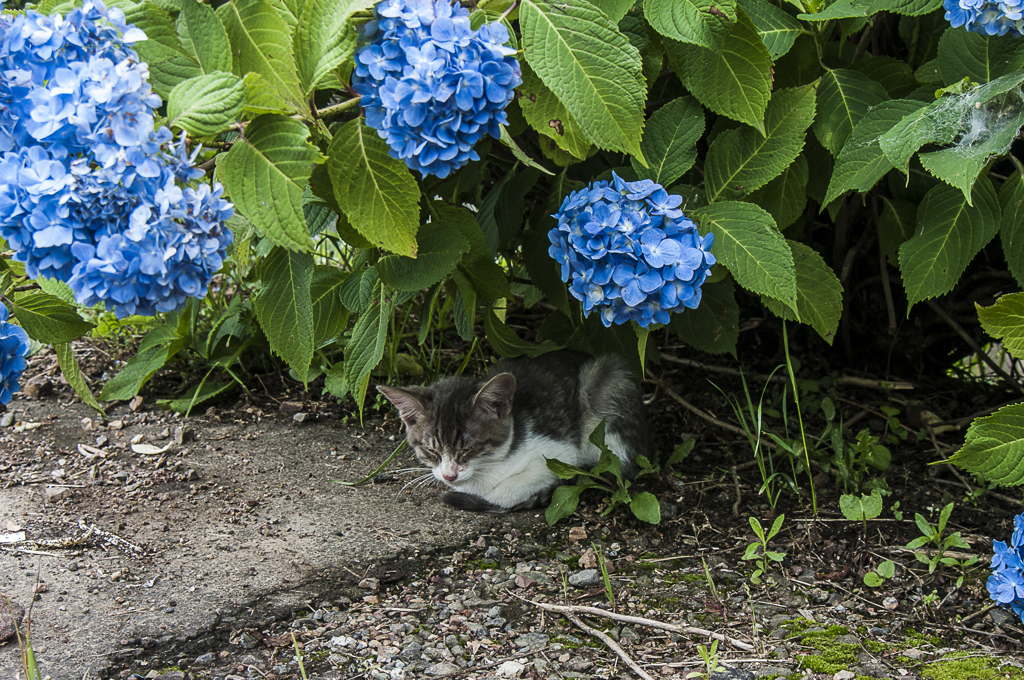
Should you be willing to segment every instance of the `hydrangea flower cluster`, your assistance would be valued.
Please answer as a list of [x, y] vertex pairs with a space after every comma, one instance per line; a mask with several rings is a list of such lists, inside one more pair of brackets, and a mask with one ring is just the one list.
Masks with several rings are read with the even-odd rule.
[[8, 323], [9, 313], [7, 307], [0, 303], [0, 404], [5, 405], [11, 401], [13, 394], [19, 391], [20, 387], [18, 381], [26, 366], [25, 358], [29, 350], [29, 340], [27, 334], [21, 327]]
[[468, 10], [447, 0], [383, 0], [374, 6], [374, 18], [363, 26], [361, 33], [364, 44], [357, 51], [352, 87], [361, 96], [367, 123], [389, 144], [391, 157], [402, 159], [410, 168], [442, 178], [478, 157], [473, 147], [485, 133], [498, 138], [501, 124], [507, 124], [505, 109], [513, 97], [513, 89], [521, 83], [521, 71], [513, 48], [506, 46], [510, 34], [500, 22], [482, 25], [476, 32], [471, 28]]
[[582, 302], [585, 317], [596, 308], [605, 327], [633, 320], [646, 329], [651, 323], [668, 324], [670, 312], [699, 306], [702, 285], [716, 259], [709, 251], [713, 241], [713, 233], [701, 238], [694, 223], [678, 208], [682, 201], [679, 195], [669, 195], [662, 186], [650, 180], [627, 182], [613, 173], [611, 181], [597, 181], [567, 196], [556, 215], [559, 225], [549, 231], [549, 253], [561, 266], [561, 279], [570, 284], [570, 294]]
[[1024, 0], [1005, 0], [998, 2], [987, 0], [943, 0], [943, 5], [946, 11], [945, 18], [954, 27], [964, 27], [968, 30], [987, 36], [1009, 34], [1020, 39], [1024, 33]]
[[1024, 514], [1015, 516], [1015, 529], [1009, 545], [1002, 541], [994, 541], [993, 546], [994, 554], [991, 563], [992, 574], [986, 584], [991, 598], [1005, 607], [1012, 609], [1014, 613], [1024, 621]]
[[145, 37], [142, 31], [125, 23], [123, 11], [88, 0], [65, 17], [34, 12], [0, 18], [0, 231], [31, 278], [52, 277], [69, 283], [81, 305], [104, 304], [119, 316], [171, 311], [182, 306], [188, 296], [204, 296], [209, 279], [219, 270], [232, 235], [223, 222], [233, 214], [233, 206], [223, 198], [221, 185], [187, 185], [202, 175], [184, 149], [184, 136], [176, 146], [167, 127], [154, 129], [154, 109], [162, 104], [148, 84], [148, 69], [130, 46]]

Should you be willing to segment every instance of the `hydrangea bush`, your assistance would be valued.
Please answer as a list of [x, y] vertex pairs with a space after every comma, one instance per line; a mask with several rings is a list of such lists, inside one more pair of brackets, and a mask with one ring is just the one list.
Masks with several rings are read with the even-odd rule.
[[20, 386], [18, 381], [26, 367], [26, 359], [29, 349], [29, 339], [27, 334], [22, 328], [8, 322], [9, 314], [7, 307], [0, 303], [0, 404], [5, 405], [10, 402], [13, 394], [20, 390]]
[[521, 80], [521, 71], [509, 42], [508, 30], [500, 22], [488, 23], [473, 31], [468, 10], [445, 0], [384, 0], [373, 7], [374, 18], [364, 24], [360, 33], [365, 44], [356, 52], [352, 88], [361, 95], [367, 123], [387, 142], [392, 157], [402, 160], [413, 170], [443, 178], [479, 156], [473, 147], [485, 134], [500, 138], [500, 126], [508, 123], [505, 110]]
[[942, 0], [946, 18], [954, 28], [962, 27], [979, 34], [990, 36], [1000, 36], [1008, 34], [1019, 39], [1024, 33], [1024, 0], [1007, 0], [1000, 2], [993, 2], [989, 0]]
[[994, 541], [991, 565], [992, 573], [987, 582], [987, 587], [991, 598], [1004, 607], [1009, 608], [1024, 622], [1024, 514], [1014, 517], [1015, 528], [1008, 546], [1005, 541]]
[[220, 185], [187, 184], [204, 173], [194, 168], [183, 138], [175, 147], [170, 129], [154, 126], [161, 99], [151, 91], [148, 69], [131, 47], [146, 35], [126, 22], [122, 10], [87, 0], [83, 7], [61, 15], [45, 16], [34, 11], [0, 18], [0, 149], [0, 231], [31, 278], [49, 277], [68, 282], [81, 305], [104, 304], [120, 318], [132, 314], [150, 315], [180, 308], [188, 296], [202, 297], [212, 276], [220, 269], [232, 235], [223, 222], [234, 212]]
[[653, 323], [668, 324], [670, 312], [696, 308], [701, 301], [701, 287], [716, 259], [710, 252], [714, 234], [701, 237], [694, 223], [679, 208], [683, 198], [668, 193], [662, 186], [650, 180], [626, 182], [613, 172], [611, 181], [598, 181], [568, 195], [555, 216], [559, 225], [549, 230], [550, 254], [560, 265], [562, 280], [570, 284], [570, 293], [582, 303], [584, 316], [596, 309], [605, 327], [633, 320], [646, 329]]

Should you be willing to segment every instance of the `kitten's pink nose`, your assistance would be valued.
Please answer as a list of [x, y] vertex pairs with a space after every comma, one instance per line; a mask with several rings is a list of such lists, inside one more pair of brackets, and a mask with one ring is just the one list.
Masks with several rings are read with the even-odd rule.
[[454, 471], [443, 473], [443, 477], [446, 481], [451, 482], [455, 481], [458, 476], [458, 472], [453, 470]]

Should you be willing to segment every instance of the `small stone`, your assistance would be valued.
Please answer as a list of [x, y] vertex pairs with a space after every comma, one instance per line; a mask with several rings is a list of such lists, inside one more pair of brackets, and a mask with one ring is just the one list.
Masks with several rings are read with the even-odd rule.
[[206, 653], [198, 657], [197, 657], [193, 663], [194, 666], [208, 666], [213, 664], [216, 656], [212, 653]]
[[496, 561], [501, 559], [502, 555], [502, 551], [496, 546], [491, 546], [487, 548], [484, 554], [484, 558], [488, 560], [492, 560]]
[[841, 670], [833, 675], [833, 680], [852, 680], [856, 678], [856, 674], [848, 670]]
[[456, 675], [462, 671], [459, 667], [447, 662], [441, 662], [427, 667], [424, 671], [425, 675], [432, 677], [444, 677]]
[[895, 610], [898, 606], [898, 600], [894, 597], [890, 596], [883, 599], [883, 606], [887, 609], [891, 610]]
[[22, 388], [22, 392], [24, 396], [36, 399], [42, 398], [51, 394], [54, 390], [54, 386], [52, 382], [45, 378], [36, 378], [27, 382]]
[[188, 443], [194, 439], [194, 432], [192, 428], [186, 425], [187, 426], [179, 426], [174, 429], [174, 442], [179, 446]]
[[83, 417], [80, 422], [82, 426], [85, 431], [91, 431], [95, 429], [95, 424], [93, 420], [88, 417]]
[[137, 396], [133, 397], [129, 404], [129, 408], [134, 412], [137, 411], [143, 402], [143, 397], [137, 395]]
[[588, 536], [586, 530], [582, 527], [571, 527], [569, 530], [569, 539], [574, 542], [579, 541], [586, 541]]
[[134, 445], [140, 444], [145, 441], [145, 434], [140, 433], [131, 438], [130, 443]]
[[311, 416], [312, 415], [306, 412], [298, 412], [293, 415], [293, 421], [297, 423], [301, 423], [305, 422], [310, 419]]
[[602, 577], [599, 571], [595, 569], [585, 569], [570, 575], [568, 580], [569, 584], [578, 587], [592, 587], [602, 584]]
[[422, 653], [422, 647], [418, 642], [412, 641], [400, 652], [399, 656], [407, 661], [414, 662], [419, 660]]
[[517, 678], [522, 674], [525, 669], [525, 665], [513, 660], [508, 660], [499, 666], [496, 672], [499, 677]]
[[119, 419], [108, 422], [107, 428], [111, 430], [120, 430], [124, 428], [124, 421]]
[[375, 592], [379, 591], [380, 587], [380, 583], [378, 579], [374, 578], [366, 578], [359, 582], [358, 587], [364, 589], [371, 590], [369, 591]]
[[[15, 636], [16, 630], [24, 617], [25, 613], [25, 609], [20, 605], [14, 601], [10, 601], [10, 606], [0, 607], [0, 643], [1, 643]], [[3, 602], [6, 606], [7, 601]]]
[[517, 637], [514, 643], [517, 647], [533, 649], [537, 649], [546, 646], [550, 636], [538, 633], [527, 633], [518, 637]]
[[8, 411], [0, 415], [0, 427], [9, 427], [14, 424], [15, 420], [14, 412]]
[[63, 486], [47, 485], [44, 490], [45, 498], [46, 502], [53, 503], [70, 498], [73, 492], [73, 489]]
[[288, 414], [294, 414], [301, 411], [303, 406], [301, 402], [287, 401], [281, 403], [279, 410], [281, 413]]

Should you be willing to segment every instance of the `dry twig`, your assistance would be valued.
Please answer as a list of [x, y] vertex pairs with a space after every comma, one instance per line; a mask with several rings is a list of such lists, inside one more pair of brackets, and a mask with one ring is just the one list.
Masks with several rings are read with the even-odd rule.
[[577, 617], [567, 611], [560, 612], [580, 629], [589, 634], [599, 639], [615, 652], [623, 662], [633, 670], [637, 675], [645, 680], [655, 680], [652, 676], [647, 673], [634, 661], [625, 652], [613, 639], [603, 632], [589, 626], [584, 623]]

